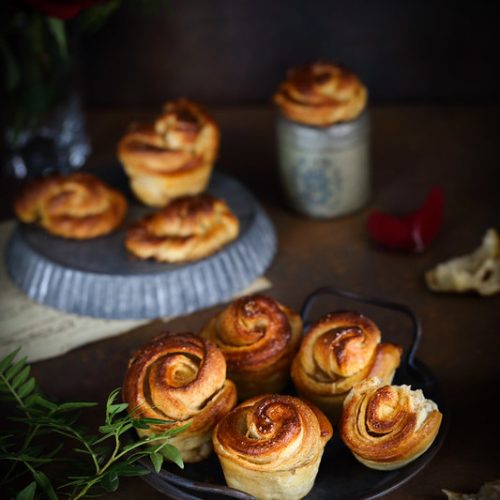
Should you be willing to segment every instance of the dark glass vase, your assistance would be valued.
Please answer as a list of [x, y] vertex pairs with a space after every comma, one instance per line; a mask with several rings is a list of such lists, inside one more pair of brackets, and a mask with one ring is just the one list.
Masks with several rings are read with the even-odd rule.
[[83, 166], [91, 150], [86, 131], [86, 122], [82, 107], [80, 94], [72, 79], [68, 79], [68, 84], [63, 95], [42, 116], [38, 117], [29, 124], [21, 128], [17, 127], [13, 124], [7, 124], [5, 131], [5, 147], [4, 174], [20, 178], [40, 176], [53, 172], [69, 173]]
[[52, 18], [36, 8], [18, 6], [11, 9], [9, 20], [5, 27], [5, 34], [2, 40], [2, 58], [0, 58], [6, 77], [2, 82], [5, 86], [6, 102], [2, 109], [3, 123], [2, 174], [19, 178], [39, 176], [52, 172], [68, 173], [83, 166], [90, 152], [80, 94], [78, 67], [79, 55], [79, 38], [69, 21]]

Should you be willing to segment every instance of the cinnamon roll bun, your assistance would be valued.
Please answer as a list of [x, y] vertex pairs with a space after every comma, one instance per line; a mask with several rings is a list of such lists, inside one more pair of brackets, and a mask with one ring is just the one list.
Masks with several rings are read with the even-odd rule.
[[226, 378], [226, 365], [224, 357], [218, 348], [212, 344], [191, 333], [179, 334], [166, 334], [155, 338], [136, 352], [130, 361], [123, 385], [123, 398], [129, 405], [129, 411], [134, 411], [136, 416], [172, 420], [170, 424], [152, 425], [148, 430], [138, 429], [140, 437], [159, 433], [189, 424], [188, 428], [167, 441], [178, 448], [185, 462], [197, 462], [207, 457], [212, 450], [211, 436], [214, 427], [219, 420], [234, 407], [236, 400], [236, 390], [234, 384]]
[[421, 390], [412, 390], [408, 385], [396, 386], [382, 384], [378, 378], [372, 378], [354, 386], [345, 400], [343, 413], [340, 423], [340, 431], [342, 439], [359, 461], [370, 468], [381, 470], [393, 470], [404, 466], [423, 454], [430, 446], [436, 437], [442, 420], [442, 415], [435, 403], [425, 398]]
[[390, 383], [399, 364], [402, 352], [402, 347], [389, 343], [381, 343], [381, 334], [374, 322], [362, 315], [354, 312], [342, 311], [327, 314], [317, 321], [304, 336], [299, 351], [292, 364], [291, 376], [300, 395], [316, 404], [330, 417], [336, 421], [340, 416], [343, 400], [351, 388], [357, 383], [369, 377], [376, 376], [386, 383]]
[[299, 343], [302, 330], [302, 322], [300, 316], [272, 298], [261, 295], [253, 295], [240, 298], [234, 301], [215, 317], [211, 319], [201, 331], [202, 336], [216, 344], [221, 350], [226, 358], [228, 369], [228, 376], [237, 386], [239, 399], [243, 400], [258, 394], [282, 391], [288, 382], [290, 365]]
[[161, 207], [173, 199], [181, 196], [198, 194], [206, 188], [219, 147], [219, 131], [217, 125], [199, 105], [186, 99], [180, 99], [165, 104], [163, 114], [157, 118], [153, 124], [142, 124], [131, 127], [118, 144], [118, 156], [130, 178], [131, 188], [139, 199], [147, 205]]
[[279, 86], [278, 90], [274, 95], [274, 101], [286, 117], [292, 121], [315, 126], [328, 126], [339, 122], [352, 120], [361, 114], [367, 103], [367, 89], [352, 71], [339, 64], [326, 62], [316, 62], [304, 67], [290, 69], [287, 75], [287, 79]]
[[224, 417], [215, 428], [213, 435], [214, 449], [220, 461], [226, 481], [229, 486], [248, 493], [259, 499], [298, 499], [304, 497], [313, 487], [325, 445], [333, 435], [333, 430], [328, 420], [321, 411], [309, 403], [298, 398], [286, 395], [260, 395], [241, 404]]
[[206, 193], [194, 196], [188, 196], [176, 199], [169, 203], [167, 207], [140, 220], [129, 227], [125, 241], [126, 248], [137, 257], [144, 259], [152, 258], [164, 262], [181, 262], [197, 260], [212, 254], [237, 237], [239, 230], [239, 222], [224, 200], [218, 199]]
[[123, 221], [127, 208], [127, 203], [125, 198], [121, 193], [107, 185], [91, 174], [82, 172], [65, 175], [53, 175], [43, 178], [34, 180], [25, 185], [14, 203], [14, 209], [17, 216], [22, 222], [29, 223], [38, 222], [45, 230], [54, 235], [71, 239], [89, 239], [104, 235], [116, 229]]

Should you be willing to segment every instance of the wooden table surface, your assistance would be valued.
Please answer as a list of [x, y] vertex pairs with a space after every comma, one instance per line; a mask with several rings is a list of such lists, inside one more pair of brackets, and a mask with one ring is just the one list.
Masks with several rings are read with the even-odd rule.
[[[443, 446], [429, 465], [415, 477], [385, 498], [444, 498], [441, 488], [470, 492], [477, 491], [483, 482], [500, 478], [500, 432], [498, 403], [500, 382], [499, 358], [500, 350], [500, 296], [484, 298], [473, 295], [442, 295], [429, 292], [423, 280], [424, 272], [442, 260], [470, 251], [478, 245], [486, 229], [493, 226], [500, 230], [500, 142], [499, 107], [464, 107], [384, 106], [371, 109], [372, 140], [373, 198], [369, 205], [356, 214], [333, 220], [315, 220], [300, 216], [288, 209], [281, 193], [276, 164], [274, 132], [274, 111], [270, 108], [232, 108], [211, 110], [222, 127], [222, 148], [216, 168], [235, 176], [247, 185], [260, 199], [275, 225], [279, 240], [278, 253], [266, 275], [274, 285], [267, 293], [290, 307], [298, 309], [307, 292], [325, 284], [392, 299], [410, 305], [421, 318], [424, 335], [417, 355], [436, 375], [449, 402], [451, 416], [449, 430]], [[43, 389], [53, 397], [70, 400], [94, 400], [102, 402], [110, 391], [121, 384], [128, 359], [133, 350], [167, 327], [171, 331], [198, 330], [207, 319], [222, 307], [218, 306], [163, 324], [157, 321], [120, 336], [81, 347], [65, 355], [35, 364], [34, 371]], [[374, 206], [394, 212], [410, 211], [419, 205], [430, 188], [436, 185], [443, 185], [445, 196], [445, 216], [443, 230], [429, 250], [419, 255], [393, 253], [379, 249], [370, 242], [365, 227], [367, 215]], [[90, 165], [97, 168], [115, 163], [115, 143], [131, 120], [150, 118], [155, 112], [98, 110], [87, 113], [93, 148]], [[165, 498], [139, 479], [127, 479], [114, 498], [130, 499]], [[388, 338], [405, 342], [404, 325], [382, 317]], [[323, 307], [332, 307], [326, 300]]]

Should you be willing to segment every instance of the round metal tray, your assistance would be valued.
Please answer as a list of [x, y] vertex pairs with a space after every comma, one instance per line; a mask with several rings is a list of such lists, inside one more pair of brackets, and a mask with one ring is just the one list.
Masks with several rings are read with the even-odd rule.
[[[414, 389], [422, 389], [426, 397], [436, 402], [443, 416], [439, 433], [430, 448], [422, 455], [412, 462], [400, 469], [392, 471], [378, 471], [366, 467], [355, 459], [334, 428], [334, 437], [326, 446], [313, 489], [305, 498], [312, 500], [340, 500], [365, 499], [379, 497], [397, 488], [414, 476], [431, 461], [443, 443], [447, 430], [449, 416], [445, 399], [434, 376], [428, 368], [415, 357], [421, 337], [420, 321], [410, 308], [404, 305], [378, 298], [365, 296], [329, 287], [323, 287], [314, 291], [305, 299], [301, 312], [306, 330], [310, 325], [309, 313], [314, 302], [323, 295], [333, 295], [377, 306], [404, 314], [411, 322], [412, 341], [410, 347], [405, 352], [401, 365], [398, 369], [393, 384], [409, 384]], [[216, 455], [212, 454], [208, 459], [197, 464], [187, 464], [183, 471], [167, 462], [159, 473], [155, 472], [149, 461], [143, 459], [142, 464], [152, 472], [142, 478], [155, 489], [176, 500], [188, 500], [234, 498], [249, 500], [255, 498], [240, 491], [226, 487], [223, 474]], [[292, 386], [286, 393], [295, 394]]]
[[276, 252], [277, 242], [272, 223], [254, 196], [237, 180], [215, 171], [207, 191], [215, 196], [225, 199], [240, 221], [240, 232], [238, 238], [213, 255], [195, 262], [184, 264], [168, 264], [136, 259], [127, 253], [124, 244], [126, 226], [153, 210], [138, 204], [132, 197], [125, 223], [120, 229], [106, 236], [86, 241], [67, 240], [53, 236], [35, 225], [19, 224], [10, 238], [6, 254], [7, 269], [14, 282], [33, 300], [70, 313], [112, 319], [141, 319], [181, 315], [225, 301], [246, 287], [267, 270]]

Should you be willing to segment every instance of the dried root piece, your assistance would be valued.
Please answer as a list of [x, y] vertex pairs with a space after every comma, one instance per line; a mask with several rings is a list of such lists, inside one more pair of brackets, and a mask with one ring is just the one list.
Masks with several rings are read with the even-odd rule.
[[495, 481], [487, 482], [481, 486], [480, 490], [476, 493], [459, 493], [444, 489], [442, 490], [446, 495], [449, 500], [480, 500], [489, 499], [491, 500], [500, 499], [500, 479]]
[[480, 295], [487, 296], [500, 292], [500, 239], [496, 229], [488, 229], [484, 236], [481, 245], [471, 253], [454, 258], [438, 265], [433, 269], [427, 272], [425, 276], [426, 282], [431, 290], [442, 292], [458, 292], [477, 291]]

